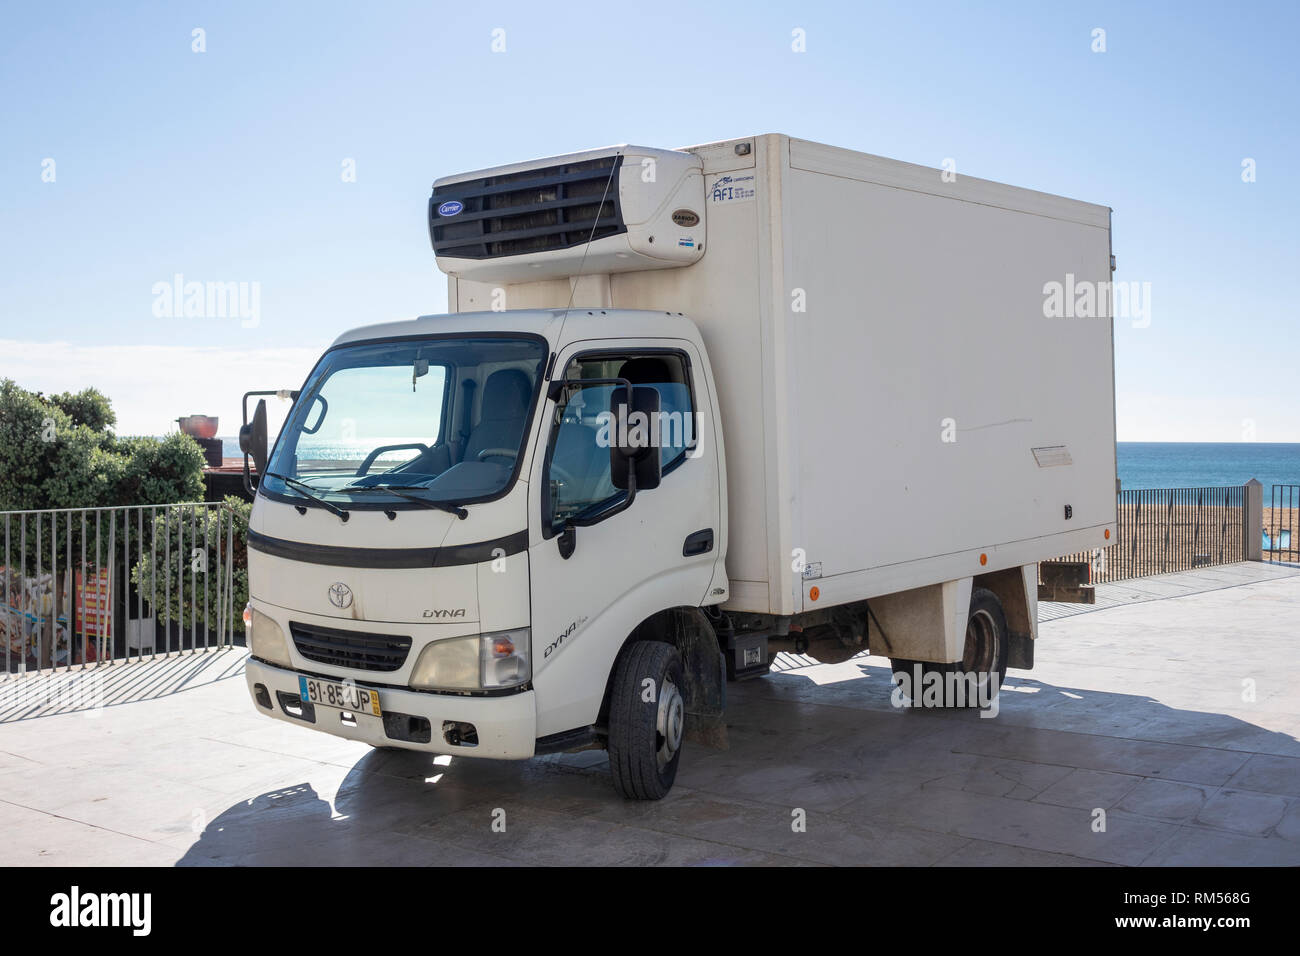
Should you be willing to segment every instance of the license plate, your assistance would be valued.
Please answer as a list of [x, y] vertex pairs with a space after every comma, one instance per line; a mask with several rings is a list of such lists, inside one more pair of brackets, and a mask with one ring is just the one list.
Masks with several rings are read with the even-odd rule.
[[353, 712], [382, 716], [378, 692], [348, 684], [299, 676], [300, 700], [319, 706], [325, 706]]

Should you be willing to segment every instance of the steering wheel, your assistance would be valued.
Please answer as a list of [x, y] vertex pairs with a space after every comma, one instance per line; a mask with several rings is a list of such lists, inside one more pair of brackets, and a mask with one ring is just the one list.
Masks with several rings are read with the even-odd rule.
[[488, 448], [479, 452], [477, 456], [477, 461], [482, 461], [488, 457], [504, 457], [517, 458], [518, 454], [516, 450], [505, 448]]
[[420, 443], [405, 443], [381, 446], [374, 449], [363, 461], [355, 473], [356, 478], [366, 475], [370, 467], [381, 454], [387, 451], [406, 449], [420, 449], [423, 454], [429, 454], [431, 450], [428, 445]]

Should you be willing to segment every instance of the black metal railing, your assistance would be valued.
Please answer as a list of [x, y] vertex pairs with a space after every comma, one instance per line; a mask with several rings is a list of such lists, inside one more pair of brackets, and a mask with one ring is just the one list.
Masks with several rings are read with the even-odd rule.
[[1300, 563], [1300, 484], [1273, 484], [1271, 488], [1270, 497], [1263, 514], [1262, 545], [1262, 555], [1265, 561], [1293, 563]]
[[247, 582], [243, 518], [225, 503], [187, 503], [165, 505], [0, 512], [0, 642], [3, 646], [4, 673], [21, 674], [81, 668], [111, 661], [230, 646], [241, 629]]
[[1122, 490], [1117, 497], [1117, 524], [1114, 542], [1107, 547], [1056, 558], [1063, 562], [1089, 562], [1093, 584], [1243, 561], [1248, 554], [1247, 495], [1245, 486], [1214, 487]]

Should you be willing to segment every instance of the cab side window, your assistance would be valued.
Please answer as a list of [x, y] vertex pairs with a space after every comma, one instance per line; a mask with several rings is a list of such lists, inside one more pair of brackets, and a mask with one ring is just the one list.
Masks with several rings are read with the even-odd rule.
[[618, 502], [625, 493], [615, 488], [610, 480], [609, 437], [611, 401], [622, 387], [605, 382], [583, 385], [588, 381], [623, 378], [635, 385], [653, 386], [659, 393], [661, 406], [657, 435], [664, 475], [686, 460], [697, 439], [697, 425], [690, 386], [689, 367], [682, 353], [672, 351], [584, 354], [570, 363], [564, 374], [565, 388], [558, 401], [549, 441], [544, 478], [547, 491], [543, 507], [548, 510], [548, 534], [558, 533], [570, 517], [595, 515]]

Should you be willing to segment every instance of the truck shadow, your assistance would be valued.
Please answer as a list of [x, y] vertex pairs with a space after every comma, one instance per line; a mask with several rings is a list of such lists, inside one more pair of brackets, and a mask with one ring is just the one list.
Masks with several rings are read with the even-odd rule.
[[[740, 855], [780, 852], [757, 822], [770, 816], [788, 830], [790, 806], [834, 816], [836, 825], [887, 831], [925, 829], [958, 837], [963, 820], [988, 814], [987, 801], [1022, 801], [1036, 813], [1076, 813], [1065, 808], [1106, 808], [1141, 824], [1146, 838], [1164, 843], [1189, 828], [1231, 841], [1247, 836], [1276, 855], [1300, 862], [1300, 750], [1297, 738], [1220, 712], [1177, 709], [1145, 695], [1098, 692], [1013, 676], [1004, 684], [1000, 716], [990, 720], [971, 712], [899, 709], [890, 703], [890, 671], [873, 660], [859, 659], [841, 664], [842, 679], [813, 681], [795, 671], [734, 686], [728, 710], [729, 750], [686, 749], [675, 790], [661, 803], [626, 802], [612, 791], [605, 753], [596, 750], [509, 763], [373, 750], [352, 766], [329, 799], [326, 782], [309, 780], [242, 800], [211, 820], [178, 865], [504, 865], [512, 863], [692, 863], [699, 846], [727, 843]], [[1050, 823], [1032, 837], [1042, 852], [1077, 853], [1073, 827], [1056, 848]], [[1136, 848], [1117, 843], [1112, 862], [1140, 862]]]
[[337, 866], [342, 865], [506, 865], [510, 860], [483, 852], [507, 821], [512, 827], [536, 818], [536, 812], [574, 811], [622, 802], [612, 790], [604, 751], [552, 755], [525, 761], [501, 762], [439, 756], [421, 752], [374, 750], [352, 765], [329, 799], [325, 785], [311, 780], [271, 790], [234, 804], [210, 821], [176, 866], [241, 865]]

